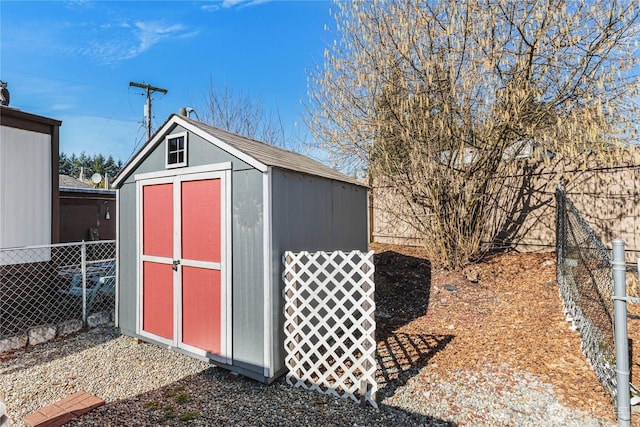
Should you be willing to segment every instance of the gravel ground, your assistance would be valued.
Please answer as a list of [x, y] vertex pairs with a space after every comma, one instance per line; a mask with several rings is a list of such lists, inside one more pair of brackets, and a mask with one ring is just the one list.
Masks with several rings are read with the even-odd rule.
[[95, 425], [148, 426], [155, 425], [266, 425], [291, 426], [311, 425], [356, 426], [402, 426], [414, 425], [435, 426], [456, 425], [479, 426], [610, 426], [612, 421], [597, 419], [560, 404], [550, 386], [529, 373], [518, 372], [506, 366], [482, 366], [473, 371], [455, 370], [444, 376], [421, 369], [399, 383], [388, 383], [379, 391], [380, 409], [363, 408], [347, 399], [339, 399], [290, 387], [283, 378], [268, 386], [240, 377], [229, 376], [228, 372], [205, 363], [150, 344], [135, 344], [133, 339], [123, 336], [114, 327], [102, 327], [59, 340], [0, 357], [0, 389], [4, 394], [9, 413], [17, 427], [23, 425], [22, 418], [29, 413], [78, 391], [83, 390], [106, 400], [108, 404], [68, 424], [74, 426]]

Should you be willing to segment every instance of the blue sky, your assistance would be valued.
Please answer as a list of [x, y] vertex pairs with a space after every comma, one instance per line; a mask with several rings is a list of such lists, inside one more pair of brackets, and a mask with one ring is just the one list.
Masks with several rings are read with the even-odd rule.
[[143, 121], [145, 91], [128, 85], [131, 80], [167, 89], [167, 95], [156, 93], [153, 98], [153, 130], [181, 107], [199, 107], [213, 83], [214, 88], [226, 87], [261, 99], [267, 111], [279, 110], [288, 137], [305, 136], [301, 121], [307, 96], [307, 70], [322, 64], [323, 49], [332, 39], [324, 24], [334, 24], [329, 12], [331, 5], [328, 1], [280, 1], [258, 0], [192, 1], [13, 1], [1, 0], [0, 5], [0, 80], [7, 82], [11, 97], [11, 106], [28, 112], [62, 120], [59, 149], [67, 154], [84, 152], [91, 154], [101, 153], [125, 161], [145, 140]]

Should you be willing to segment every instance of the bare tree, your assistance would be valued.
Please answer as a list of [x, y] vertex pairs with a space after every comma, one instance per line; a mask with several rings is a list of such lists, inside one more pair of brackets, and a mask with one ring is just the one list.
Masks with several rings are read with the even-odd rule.
[[508, 176], [524, 176], [542, 165], [561, 159], [574, 165], [586, 161], [588, 154], [612, 160], [621, 153], [617, 148], [638, 140], [638, 60], [639, 10], [636, 1], [595, 0], [591, 1], [428, 0], [421, 2], [403, 0], [336, 2], [336, 41], [325, 53], [325, 65], [311, 72], [309, 122], [319, 147], [326, 149], [337, 166], [350, 173], [368, 173], [374, 185], [384, 187], [406, 202], [393, 208], [398, 219], [413, 226], [432, 253], [432, 260], [453, 268], [464, 266], [492, 248], [508, 214], [513, 214], [514, 187], [504, 186]]
[[233, 90], [230, 86], [225, 86], [221, 89], [217, 89], [211, 80], [209, 90], [205, 99], [205, 105], [202, 120], [214, 126], [254, 139], [273, 145], [284, 147], [288, 146], [282, 121], [278, 109], [274, 112], [266, 110], [262, 98]]

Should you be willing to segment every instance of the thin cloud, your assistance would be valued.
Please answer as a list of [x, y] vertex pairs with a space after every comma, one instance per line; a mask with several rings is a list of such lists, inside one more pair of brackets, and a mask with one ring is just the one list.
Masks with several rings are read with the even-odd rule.
[[64, 103], [60, 104], [52, 104], [49, 108], [53, 111], [71, 111], [77, 108], [77, 104], [67, 103]]
[[37, 52], [52, 56], [69, 56], [84, 57], [101, 64], [114, 64], [134, 58], [172, 40], [179, 40], [197, 36], [202, 30], [182, 22], [163, 17], [146, 19], [127, 16], [128, 11], [113, 7], [108, 3], [83, 0], [64, 1], [64, 13], [39, 18], [36, 14], [19, 22], [2, 22], [5, 33], [13, 35], [2, 40], [2, 48]]
[[[85, 38], [86, 42], [79, 46], [65, 48], [66, 53], [83, 55], [105, 64], [112, 64], [132, 59], [152, 49], [156, 46], [166, 41], [193, 37], [200, 33], [198, 29], [191, 28], [179, 23], [170, 24], [164, 21], [136, 21], [132, 23], [127, 22], [111, 23], [104, 23], [93, 27], [90, 37]], [[80, 24], [75, 24], [76, 28]]]
[[130, 55], [135, 56], [147, 51], [152, 47], [164, 40], [181, 37], [183, 37], [185, 33], [185, 27], [180, 24], [176, 24], [168, 26], [161, 22], [136, 22], [134, 33], [138, 38], [139, 42], [138, 46], [134, 48], [130, 51]]
[[66, 81], [53, 79], [32, 74], [27, 72], [19, 71], [23, 77], [17, 85], [9, 87], [15, 89], [14, 94], [20, 94], [11, 98], [12, 106], [23, 109], [30, 109], [29, 102], [35, 100], [41, 101], [44, 100], [48, 110], [41, 112], [44, 114], [53, 114], [54, 119], [63, 112], [77, 110], [78, 106], [78, 100], [82, 93], [92, 89], [91, 88], [81, 84], [70, 83]]
[[266, 3], [272, 0], [223, 0], [223, 1], [205, 5], [201, 6], [201, 9], [205, 11], [214, 12], [222, 9], [239, 8], [244, 8]]
[[80, 8], [89, 7], [93, 6], [93, 5], [91, 0], [69, 0], [65, 2], [66, 7], [71, 8]]

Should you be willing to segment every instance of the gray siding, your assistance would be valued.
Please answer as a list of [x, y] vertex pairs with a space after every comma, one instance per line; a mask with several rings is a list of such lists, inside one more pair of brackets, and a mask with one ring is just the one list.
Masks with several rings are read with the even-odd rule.
[[346, 183], [273, 168], [272, 179], [272, 248], [271, 261], [272, 265], [273, 295], [272, 321], [275, 326], [274, 337], [279, 337], [273, 361], [276, 370], [284, 366], [284, 340], [282, 327], [284, 323], [281, 272], [283, 251], [310, 251], [359, 250], [366, 251], [368, 247], [367, 202], [367, 188]]
[[[251, 166], [217, 147], [194, 134], [190, 133], [188, 137], [188, 167], [205, 165], [217, 163], [232, 162], [233, 171], [249, 169], [253, 169]], [[125, 182], [129, 182], [133, 183], [136, 174], [140, 174], [165, 170], [165, 148], [164, 138], [149, 154], [127, 178]], [[169, 135], [187, 131], [180, 126], [176, 126], [167, 134]], [[176, 169], [176, 174], [179, 170], [180, 169]]]
[[[232, 228], [231, 232], [232, 258], [232, 351], [233, 362], [242, 368], [263, 375], [264, 361], [264, 316], [263, 306], [264, 284], [262, 173], [194, 134], [189, 134], [188, 166], [196, 166], [226, 162], [232, 162], [231, 186], [232, 190]], [[120, 262], [119, 278], [120, 290], [119, 323], [124, 333], [135, 336], [137, 303], [136, 296], [137, 264], [136, 243], [136, 187], [134, 177], [138, 174], [165, 170], [165, 145], [162, 141], [138, 166], [120, 187], [120, 224], [119, 228]], [[176, 126], [170, 133], [183, 132], [183, 128]]]
[[118, 195], [120, 210], [118, 218], [119, 225], [117, 242], [119, 246], [118, 263], [118, 274], [119, 298], [118, 303], [119, 325], [123, 333], [134, 336], [136, 329], [136, 313], [137, 307], [136, 284], [137, 279], [136, 226], [136, 186], [132, 183], [127, 183], [119, 189]]
[[264, 359], [264, 277], [263, 213], [262, 173], [254, 169], [242, 171], [232, 173], [232, 189], [233, 208], [232, 213], [233, 273], [233, 364], [263, 375]]
[[[368, 245], [367, 216], [367, 188], [346, 183], [273, 168], [272, 177], [272, 224], [274, 252], [285, 250], [299, 251], [303, 250], [314, 251], [350, 250], [355, 249], [366, 250]], [[273, 256], [282, 256], [275, 252]]]

